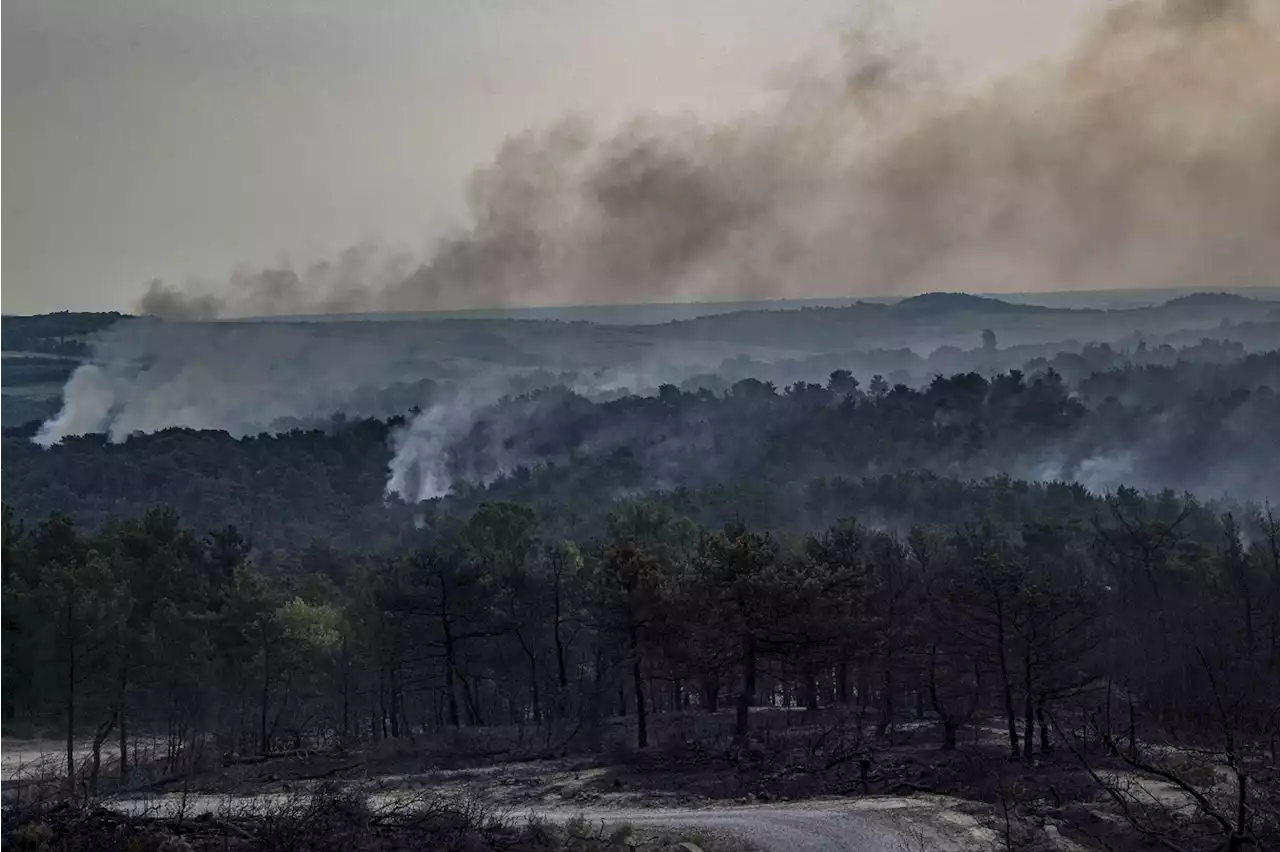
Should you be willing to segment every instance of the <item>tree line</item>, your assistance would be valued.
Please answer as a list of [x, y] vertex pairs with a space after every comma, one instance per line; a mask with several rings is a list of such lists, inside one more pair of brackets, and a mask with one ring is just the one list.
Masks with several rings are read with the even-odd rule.
[[[835, 370], [824, 384], [798, 382], [784, 389], [747, 378], [718, 393], [663, 386], [655, 396], [595, 402], [561, 387], [520, 395], [474, 412], [473, 421], [443, 452], [456, 487], [445, 501], [460, 512], [494, 501], [519, 501], [572, 530], [582, 517], [602, 522], [603, 506], [645, 492], [736, 490], [736, 504], [760, 503], [768, 525], [802, 527], [810, 520], [796, 509], [819, 481], [839, 477], [851, 480], [925, 470], [962, 478], [1007, 474], [1017, 478], [1080, 480], [1095, 488], [1114, 487], [1116, 479], [1145, 488], [1169, 487], [1256, 500], [1276, 496], [1280, 457], [1268, 449], [1272, 426], [1280, 417], [1280, 354], [1273, 352], [1221, 364], [1185, 363], [1101, 371], [1074, 385], [1055, 372], [941, 375], [924, 388], [893, 387], [881, 376], [864, 386], [847, 370]], [[113, 444], [97, 434], [69, 439], [47, 451], [29, 443], [30, 431], [7, 430], [3, 443], [3, 490], [18, 516], [31, 523], [64, 511], [88, 529], [100, 529], [113, 518], [139, 516], [152, 504], [170, 505], [198, 529], [233, 524], [260, 549], [297, 551], [322, 536], [346, 548], [381, 548], [396, 543], [418, 508], [384, 494], [394, 442], [406, 418], [348, 420], [337, 416], [324, 428], [234, 438], [224, 432], [171, 429]]]
[[[1185, 497], [1128, 490], [1097, 497], [1078, 488], [1007, 482], [999, 486], [934, 479], [917, 481], [939, 502], [979, 507], [943, 520], [887, 523], [871, 512], [800, 532], [733, 518], [705, 527], [669, 498], [617, 504], [592, 536], [566, 537], [524, 505], [492, 501], [465, 513], [429, 513], [411, 542], [383, 551], [339, 550], [321, 541], [292, 552], [260, 553], [230, 526], [199, 535], [167, 507], [85, 531], [63, 514], [27, 526], [6, 507], [3, 526], [4, 720], [8, 730], [59, 731], [67, 740], [67, 772], [95, 785], [105, 781], [101, 753], [113, 753], [111, 776], [127, 780], [142, 741], [173, 768], [224, 755], [254, 755], [500, 726], [547, 753], [588, 747], [607, 718], [626, 716], [637, 748], [653, 747], [650, 718], [661, 713], [729, 713], [734, 742], [750, 745], [753, 707], [842, 708], [880, 736], [916, 719], [936, 727], [939, 747], [950, 750], [975, 725], [999, 725], [1012, 757], [1026, 760], [1061, 743], [1063, 728], [1122, 755], [1157, 730], [1199, 742], [1226, 739], [1238, 753], [1275, 746], [1280, 688], [1280, 522], [1266, 510], [1237, 518]], [[77, 743], [91, 741], [89, 764], [81, 764]]]

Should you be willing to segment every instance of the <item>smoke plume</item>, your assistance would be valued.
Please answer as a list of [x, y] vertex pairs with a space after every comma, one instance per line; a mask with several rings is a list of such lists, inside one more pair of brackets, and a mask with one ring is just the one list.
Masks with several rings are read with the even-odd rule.
[[[1280, 249], [1280, 11], [1261, 0], [1130, 0], [1098, 20], [1069, 54], [966, 91], [949, 86], [887, 38], [862, 35], [848, 38], [841, 68], [802, 76], [765, 108], [724, 123], [643, 115], [610, 130], [576, 118], [513, 136], [468, 181], [469, 226], [441, 241], [425, 261], [373, 243], [358, 244], [326, 263], [239, 271], [223, 284], [152, 282], [138, 310], [165, 319], [209, 319], [242, 316], [958, 291], [1011, 291], [1194, 286], [1213, 289], [1274, 282]], [[445, 493], [459, 467], [448, 454], [481, 413], [504, 395], [563, 382], [584, 392], [643, 382], [674, 382], [715, 367], [726, 354], [692, 350], [680, 363], [658, 363], [662, 340], [567, 324], [545, 339], [520, 326], [425, 324], [272, 324], [169, 323], [138, 320], [96, 342], [94, 364], [79, 368], [67, 385], [63, 410], [37, 438], [46, 445], [72, 434], [106, 431], [113, 440], [173, 425], [248, 433], [272, 430], [280, 419], [406, 410], [405, 399], [424, 411], [397, 432], [387, 491], [413, 500]], [[548, 376], [522, 379], [534, 367]]]
[[407, 256], [365, 245], [306, 269], [241, 270], [226, 286], [174, 288], [154, 281], [138, 307], [143, 313], [182, 318], [271, 314], [899, 293], [1175, 286], [1234, 286], [1270, 282], [1280, 260], [1280, 41], [1280, 14], [1269, 4], [1247, 0], [1133, 0], [1109, 11], [1065, 58], [1024, 69], [970, 92], [948, 87], [884, 38], [850, 38], [843, 68], [798, 81], [770, 107], [722, 124], [687, 118], [639, 117], [609, 132], [577, 119], [511, 137], [467, 185], [471, 226], [441, 242], [430, 259], [414, 268]]

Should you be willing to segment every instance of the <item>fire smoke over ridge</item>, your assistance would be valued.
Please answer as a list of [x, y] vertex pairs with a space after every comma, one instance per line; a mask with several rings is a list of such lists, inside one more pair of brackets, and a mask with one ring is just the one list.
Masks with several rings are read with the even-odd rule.
[[1246, 0], [1131, 0], [1108, 11], [1063, 59], [1037, 64], [964, 93], [949, 87], [883, 36], [848, 38], [843, 67], [799, 80], [770, 106], [725, 123], [645, 115], [607, 132], [579, 118], [515, 135], [467, 183], [470, 228], [442, 241], [427, 262], [369, 244], [305, 269], [241, 270], [223, 287], [177, 288], [153, 281], [138, 310], [169, 318], [531, 305], [911, 293], [933, 290], [1051, 290], [1112, 287], [1231, 286], [1274, 281], [1280, 244], [1280, 15], [1263, 3]]

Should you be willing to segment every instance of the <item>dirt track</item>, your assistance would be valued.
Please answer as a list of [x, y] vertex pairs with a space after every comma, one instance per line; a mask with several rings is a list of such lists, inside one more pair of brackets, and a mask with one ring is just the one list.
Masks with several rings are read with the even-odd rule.
[[[683, 826], [742, 841], [765, 852], [928, 852], [935, 849], [956, 852], [978, 848], [989, 836], [975, 819], [963, 811], [965, 802], [940, 796], [916, 796], [908, 797], [872, 797], [854, 800], [818, 800], [783, 804], [673, 808], [579, 808], [561, 806], [512, 809], [508, 813], [511, 819], [534, 817], [562, 823], [578, 816], [595, 823], [678, 829]], [[181, 805], [188, 816], [204, 812], [215, 813], [250, 810], [288, 799], [280, 794], [240, 797], [200, 795], [191, 797]], [[164, 796], [115, 800], [111, 806], [123, 811], [161, 813], [178, 809], [180, 797]], [[394, 806], [404, 795], [392, 793], [371, 796], [372, 807]]]
[[779, 852], [889, 852], [972, 849], [982, 842], [986, 834], [973, 818], [955, 809], [956, 801], [939, 797], [883, 798], [855, 800], [823, 800], [791, 804], [683, 809], [534, 809], [530, 814], [559, 821], [576, 816], [609, 824], [627, 823], [639, 827], [692, 827], [741, 840], [760, 849]]

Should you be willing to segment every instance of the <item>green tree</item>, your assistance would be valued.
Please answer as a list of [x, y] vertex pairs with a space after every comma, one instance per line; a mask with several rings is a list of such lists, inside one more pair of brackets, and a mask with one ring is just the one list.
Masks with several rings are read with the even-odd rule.
[[740, 687], [735, 707], [735, 736], [744, 743], [749, 733], [749, 709], [755, 702], [762, 635], [774, 624], [777, 600], [774, 596], [781, 591], [781, 574], [777, 571], [778, 544], [770, 535], [751, 532], [739, 522], [727, 524], [724, 529], [704, 536], [699, 544], [695, 568], [700, 586], [698, 600], [704, 602], [709, 619], [737, 644], [737, 660], [740, 671]]
[[598, 570], [594, 583], [602, 615], [602, 628], [607, 632], [620, 633], [625, 639], [631, 670], [631, 679], [637, 719], [637, 746], [644, 749], [648, 744], [646, 695], [644, 678], [646, 649], [659, 635], [669, 613], [667, 603], [672, 585], [694, 536], [692, 525], [660, 505], [640, 503], [623, 507], [609, 517], [609, 542], [597, 564]]

